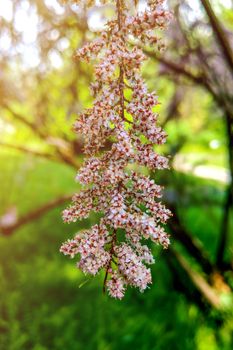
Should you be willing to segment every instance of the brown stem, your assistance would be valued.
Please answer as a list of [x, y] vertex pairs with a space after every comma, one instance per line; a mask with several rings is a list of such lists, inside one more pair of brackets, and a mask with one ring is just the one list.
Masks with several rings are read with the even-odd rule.
[[[124, 69], [123, 64], [121, 61], [119, 68], [120, 69], [119, 78], [120, 99], [120, 113], [122, 120], [125, 120], [124, 109], [125, 109], [124, 104], [125, 99], [124, 98]], [[114, 247], [116, 242], [117, 237], [116, 233], [116, 229], [113, 230], [112, 242], [110, 250], [110, 258], [109, 262], [107, 266], [104, 280], [103, 285], [103, 293], [107, 292], [106, 291], [106, 284], [109, 271], [112, 261], [114, 251]], [[122, 0], [116, 0], [117, 14], [118, 29], [120, 33], [122, 26]]]
[[[124, 100], [125, 102], [124, 93], [124, 67], [122, 62], [121, 61], [119, 68], [120, 69], [119, 78], [120, 97], [121, 116], [123, 121], [125, 119], [124, 112], [125, 107], [124, 106]], [[122, 27], [122, 4], [121, 0], [117, 0], [116, 4], [117, 6], [117, 16], [118, 28], [119, 32], [121, 31]]]
[[[122, 62], [121, 61], [119, 68], [120, 72], [119, 75], [119, 79], [120, 99], [120, 113], [122, 120], [129, 122], [125, 117], [124, 110], [125, 110], [124, 101], [125, 101], [124, 94], [124, 67]], [[107, 292], [106, 291], [106, 285], [109, 269], [110, 269], [113, 257], [114, 249], [117, 237], [116, 233], [116, 229], [114, 229], [113, 232], [112, 242], [110, 252], [110, 260], [106, 269], [106, 271], [103, 286], [103, 293]], [[122, 0], [116, 0], [117, 14], [118, 29], [120, 33], [122, 27]], [[121, 184], [121, 183], [117, 184], [120, 188]]]
[[116, 233], [116, 229], [113, 230], [111, 246], [110, 251], [110, 259], [106, 269], [106, 271], [103, 284], [103, 293], [106, 293], [106, 284], [109, 271], [109, 270], [111, 266], [112, 260], [113, 262], [114, 249], [117, 237]]

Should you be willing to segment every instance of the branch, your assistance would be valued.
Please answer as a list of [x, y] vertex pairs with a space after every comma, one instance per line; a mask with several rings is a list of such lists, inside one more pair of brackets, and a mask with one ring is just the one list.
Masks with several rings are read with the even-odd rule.
[[164, 65], [173, 72], [177, 74], [181, 75], [187, 78], [195, 84], [199, 85], [205, 88], [213, 97], [220, 109], [224, 111], [225, 114], [230, 113], [229, 109], [224, 100], [220, 94], [214, 91], [214, 90], [208, 81], [208, 79], [206, 75], [202, 74], [197, 75], [193, 74], [190, 70], [188, 70], [181, 64], [175, 63], [161, 56], [157, 55], [153, 52], [147, 50], [143, 50], [145, 54], [163, 64]]
[[[174, 72], [182, 75], [186, 77], [196, 84], [203, 86], [213, 97], [215, 101], [218, 106], [223, 112], [226, 120], [227, 128], [228, 148], [229, 162], [229, 166], [231, 175], [231, 179], [233, 179], [233, 116], [231, 108], [225, 101], [224, 96], [218, 93], [216, 93], [207, 80], [204, 76], [197, 76], [190, 72], [180, 65], [176, 64], [156, 55], [150, 51], [148, 54], [153, 58], [166, 65], [170, 69]], [[218, 249], [217, 256], [217, 264], [219, 268], [222, 268], [224, 264], [223, 260], [225, 248], [228, 240], [228, 220], [231, 206], [233, 202], [232, 185], [232, 180], [231, 180], [229, 193], [227, 196], [226, 202], [224, 208], [224, 214], [222, 219], [221, 228], [220, 244]], [[199, 254], [198, 251], [190, 241], [190, 239], [182, 234], [179, 234], [184, 230], [176, 230], [173, 228], [176, 232], [176, 234], [189, 251], [193, 251], [194, 256], [198, 257]], [[208, 273], [208, 269], [213, 265], [209, 266], [208, 262], [201, 259], [203, 267], [207, 268], [206, 272]], [[231, 195], [231, 200], [227, 197]]]
[[25, 147], [20, 145], [15, 145], [7, 143], [1, 142], [0, 140], [0, 145], [4, 147], [10, 148], [22, 152], [36, 156], [37, 156], [53, 160], [57, 160], [57, 158], [52, 155], [53, 154], [42, 152], [36, 151]]
[[208, 274], [212, 273], [215, 271], [215, 267], [211, 262], [209, 258], [208, 254], [204, 249], [199, 241], [191, 236], [186, 230], [180, 221], [176, 208], [174, 206], [170, 207], [170, 208], [173, 213], [173, 217], [168, 221], [168, 225], [170, 229], [173, 234], [191, 255], [201, 266], [204, 272]]
[[72, 198], [72, 195], [64, 195], [49, 202], [42, 206], [38, 208], [33, 210], [26, 214], [21, 216], [17, 221], [12, 224], [6, 225], [8, 224], [2, 224], [0, 220], [0, 232], [4, 235], [11, 235], [14, 231], [18, 229], [22, 226], [35, 220], [39, 218], [45, 214], [50, 210], [57, 207], [62, 204], [68, 201]]
[[2, 107], [8, 110], [16, 120], [18, 120], [29, 128], [41, 138], [44, 139], [46, 136], [43, 131], [42, 131], [33, 123], [24, 118], [23, 116], [16, 112], [11, 108], [9, 104], [4, 101], [2, 103]]
[[226, 195], [225, 204], [223, 210], [222, 222], [221, 223], [220, 232], [219, 245], [217, 249], [217, 254], [216, 263], [219, 269], [221, 270], [225, 269], [224, 255], [225, 249], [229, 239], [229, 225], [230, 213], [233, 203], [233, 114], [231, 110], [229, 111], [226, 105], [225, 109], [226, 123], [226, 128], [228, 143], [228, 157], [230, 173], [230, 182], [228, 187], [226, 191]]
[[79, 166], [78, 162], [70, 156], [67, 154], [66, 154], [59, 149], [58, 148], [54, 149], [56, 150], [57, 157], [52, 154], [43, 152], [36, 151], [25, 147], [20, 145], [16, 145], [5, 143], [0, 141], [0, 145], [4, 147], [10, 148], [22, 152], [36, 156], [45, 158], [51, 160], [65, 163], [74, 168], [78, 170]]
[[193, 270], [191, 266], [185, 258], [181, 256], [178, 252], [173, 249], [169, 248], [169, 252], [179, 265], [185, 273], [186, 277], [193, 285], [200, 295], [206, 300], [209, 305], [216, 309], [220, 309], [221, 305], [221, 302], [220, 297], [217, 293], [213, 287], [211, 287], [201, 274]]
[[68, 165], [72, 167], [76, 170], [80, 167], [79, 163], [71, 156], [67, 154], [66, 154], [63, 152], [58, 148], [56, 148], [57, 153], [61, 160]]
[[[48, 135], [41, 130], [37, 128], [34, 124], [23, 117], [18, 113], [12, 110], [10, 106], [5, 102], [3, 102], [3, 107], [10, 111], [14, 118], [18, 120], [24, 124], [28, 127], [44, 141], [48, 144], [49, 139], [50, 135]], [[67, 152], [63, 151], [62, 148], [55, 144], [52, 144], [52, 145], [56, 151], [58, 157], [65, 163], [78, 170], [79, 166], [79, 165], [77, 161], [72, 156], [67, 154]], [[20, 147], [22, 151], [24, 149]]]
[[169, 121], [173, 119], [178, 119], [179, 117], [179, 109], [180, 105], [183, 100], [184, 93], [185, 93], [183, 88], [179, 85], [174, 92], [173, 97], [172, 95], [171, 100], [167, 108], [167, 113], [165, 118], [161, 124], [160, 122], [161, 127], [164, 128]]
[[232, 71], [233, 74], [233, 52], [230, 44], [222, 26], [214, 12], [208, 0], [201, 0], [201, 2], [207, 14], [211, 25], [215, 35], [221, 48], [227, 62], [231, 71]]
[[230, 211], [232, 204], [232, 182], [228, 188], [226, 195], [226, 199], [225, 204], [223, 210], [223, 215], [221, 224], [220, 235], [219, 243], [216, 256], [217, 256], [216, 260], [216, 264], [219, 269], [222, 270], [225, 268], [224, 259], [224, 255], [226, 244], [227, 246], [229, 227], [228, 229], [229, 223]]
[[178, 64], [168, 60], [165, 58], [151, 51], [144, 49], [143, 50], [143, 51], [147, 56], [156, 60], [168, 67], [168, 68], [174, 72], [184, 76], [195, 83], [198, 84], [206, 86], [206, 83], [204, 77], [201, 75], [196, 75], [191, 72], [182, 66]]

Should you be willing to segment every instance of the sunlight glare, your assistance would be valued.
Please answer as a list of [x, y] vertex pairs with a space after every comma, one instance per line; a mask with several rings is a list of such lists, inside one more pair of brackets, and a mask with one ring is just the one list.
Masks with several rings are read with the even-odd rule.
[[22, 33], [23, 35], [23, 39], [24, 43], [28, 44], [33, 43], [36, 41], [38, 30], [38, 25], [39, 19], [38, 21], [38, 16], [35, 10], [34, 11], [30, 11], [30, 13], [26, 12], [24, 9], [20, 9], [16, 12], [15, 17], [15, 27], [17, 31]]
[[51, 63], [54, 68], [58, 69], [62, 66], [63, 62], [62, 58], [61, 57], [57, 51], [55, 50], [50, 50], [49, 54], [49, 58]]
[[57, 0], [45, 0], [46, 5], [51, 8], [56, 12], [56, 14], [60, 15], [64, 14], [64, 10], [65, 11], [63, 7], [59, 4]]
[[220, 4], [229, 9], [233, 8], [232, 7], [232, 0], [220, 0]]
[[13, 17], [13, 5], [11, 0], [0, 0], [0, 19], [1, 17], [3, 18], [7, 21], [9, 22], [12, 21]]

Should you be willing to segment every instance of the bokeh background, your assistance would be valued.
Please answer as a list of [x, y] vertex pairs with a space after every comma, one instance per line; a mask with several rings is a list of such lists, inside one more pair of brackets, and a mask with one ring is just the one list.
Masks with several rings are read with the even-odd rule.
[[[90, 280], [77, 270], [74, 262], [59, 253], [60, 244], [82, 228], [88, 227], [96, 221], [95, 215], [78, 224], [64, 225], [60, 213], [68, 203], [71, 195], [79, 189], [73, 178], [82, 161], [82, 140], [76, 137], [71, 129], [77, 114], [91, 104], [89, 85], [93, 78], [91, 66], [73, 60], [74, 51], [85, 42], [95, 37], [94, 30], [101, 30], [106, 20], [114, 14], [114, 7], [110, 5], [100, 6], [100, 2], [89, 10], [73, 5], [62, 6], [57, 0], [0, 0], [0, 258], [0, 350], [112, 350], [126, 349], [145, 350], [218, 350], [233, 350], [233, 275], [232, 271], [233, 237], [232, 198], [233, 146], [233, 2], [229, 0], [169, 0], [166, 5], [173, 10], [174, 18], [168, 30], [162, 34], [167, 48], [160, 56], [151, 46], [144, 49], [150, 58], [143, 68], [143, 73], [150, 89], [156, 90], [160, 98], [160, 121], [169, 135], [167, 144], [160, 148], [161, 152], [171, 155], [171, 170], [151, 174], [157, 182], [165, 185], [165, 201], [175, 214], [167, 226], [173, 243], [167, 252], [155, 247], [156, 264], [152, 267], [154, 284], [144, 294], [130, 288], [122, 301], [114, 301], [102, 293], [103, 276]], [[140, 10], [145, 9], [145, 1], [139, 1]]]

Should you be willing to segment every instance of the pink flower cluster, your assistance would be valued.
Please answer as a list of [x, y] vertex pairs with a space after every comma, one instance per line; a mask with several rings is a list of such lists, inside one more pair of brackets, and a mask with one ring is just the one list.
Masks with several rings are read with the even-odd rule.
[[107, 228], [103, 225], [94, 225], [91, 230], [82, 232], [82, 233], [77, 235], [73, 240], [69, 240], [62, 245], [60, 250], [66, 255], [69, 255], [73, 258], [76, 254], [80, 254], [80, 259], [78, 265], [79, 268], [83, 270], [84, 273], [88, 273], [94, 275], [103, 267], [109, 263], [111, 257], [109, 253], [105, 250], [105, 246], [108, 242], [108, 232]]
[[[170, 240], [163, 227], [172, 213], [158, 200], [162, 195], [162, 188], [147, 176], [142, 174], [145, 167], [152, 170], [168, 168], [168, 159], [154, 152], [154, 144], [160, 145], [166, 141], [166, 134], [157, 124], [158, 115], [153, 112], [153, 107], [158, 104], [157, 96], [153, 93], [149, 92], [140, 74], [140, 67], [145, 58], [141, 49], [132, 46], [132, 41], [151, 44], [158, 43], [156, 30], [164, 28], [171, 15], [162, 6], [163, 0], [149, 0], [146, 12], [138, 13], [134, 16], [128, 15], [131, 2], [126, 0], [116, 0], [116, 18], [108, 22], [106, 28], [94, 42], [87, 44], [77, 52], [76, 57], [89, 61], [96, 60], [95, 71], [96, 80], [92, 85], [92, 92], [95, 99], [92, 107], [80, 115], [74, 126], [75, 131], [82, 134], [85, 140], [84, 151], [88, 158], [77, 174], [77, 180], [84, 188], [73, 197], [73, 204], [62, 213], [65, 222], [74, 222], [88, 217], [91, 212], [100, 212], [102, 217], [98, 225], [77, 234], [75, 238], [64, 243], [60, 251], [72, 258], [77, 255], [79, 259], [78, 266], [85, 273], [96, 275], [101, 269], [105, 270], [104, 286], [112, 297], [120, 299], [124, 296], [127, 285], [137, 287], [143, 292], [152, 281], [151, 272], [147, 265], [154, 263], [153, 256], [150, 249], [141, 242], [149, 239], [167, 249]], [[104, 151], [107, 142], [112, 147]]]

